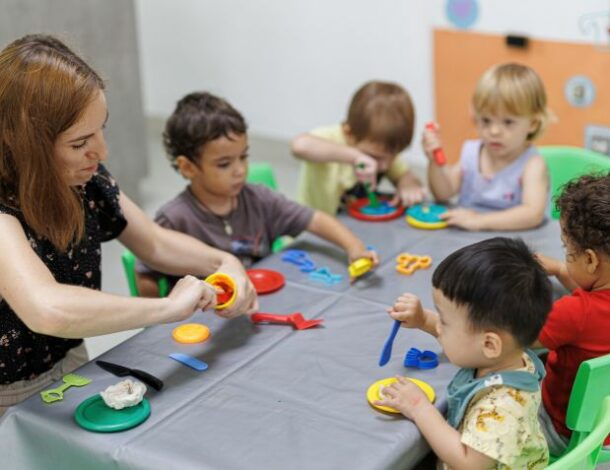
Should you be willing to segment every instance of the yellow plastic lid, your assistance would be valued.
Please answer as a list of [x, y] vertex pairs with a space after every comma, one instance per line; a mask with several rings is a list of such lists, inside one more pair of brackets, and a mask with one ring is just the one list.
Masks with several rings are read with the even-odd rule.
[[177, 342], [190, 344], [191, 343], [196, 343], [206, 341], [210, 335], [210, 330], [206, 325], [195, 323], [187, 323], [189, 324], [184, 324], [177, 327], [172, 331], [172, 336]]
[[[383, 398], [380, 392], [382, 388], [388, 386], [397, 381], [396, 377], [391, 377], [377, 381], [370, 386], [367, 391], [367, 399], [371, 406], [379, 410], [391, 413], [399, 413], [399, 411], [391, 407], [378, 405], [374, 404], [374, 402]], [[432, 403], [435, 401], [435, 391], [429, 384], [423, 381], [408, 377], [404, 377], [406, 378], [421, 388]]]

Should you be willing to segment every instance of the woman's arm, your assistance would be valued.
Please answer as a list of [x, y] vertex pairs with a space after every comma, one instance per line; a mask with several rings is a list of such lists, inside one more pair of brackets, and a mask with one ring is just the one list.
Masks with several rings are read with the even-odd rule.
[[189, 317], [198, 308], [212, 308], [215, 303], [215, 296], [211, 287], [191, 276], [181, 280], [169, 297], [162, 299], [129, 298], [109, 294], [87, 288], [58, 283], [51, 272], [32, 249], [18, 220], [10, 215], [0, 214], [0, 231], [3, 235], [0, 247], [0, 297], [6, 301], [24, 323], [34, 332], [65, 338], [81, 338], [148, 326], [159, 323], [179, 321]]
[[203, 277], [218, 271], [228, 274], [236, 281], [238, 293], [235, 303], [230, 307], [217, 313], [222, 316], [229, 318], [257, 309], [256, 293], [241, 263], [233, 255], [211, 247], [188, 235], [161, 227], [148, 218], [125, 194], [121, 193], [120, 200], [121, 207], [128, 224], [118, 239], [124, 244], [140, 259], [147, 265], [157, 271], [173, 275], [181, 276], [187, 274]]

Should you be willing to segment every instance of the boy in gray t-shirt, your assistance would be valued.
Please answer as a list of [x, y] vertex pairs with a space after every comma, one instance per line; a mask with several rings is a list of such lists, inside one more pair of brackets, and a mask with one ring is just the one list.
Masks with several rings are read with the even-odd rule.
[[[284, 235], [295, 236], [306, 230], [340, 246], [347, 252], [349, 263], [361, 258], [370, 258], [376, 266], [378, 262], [377, 254], [366, 249], [365, 244], [335, 218], [289, 200], [281, 194], [260, 185], [246, 184], [248, 148], [247, 126], [241, 114], [224, 100], [205, 92], [195, 92], [182, 98], [167, 123], [163, 137], [166, 150], [172, 164], [190, 183], [186, 189], [157, 212], [155, 221], [164, 227], [186, 233], [212, 246], [235, 255], [247, 266], [269, 254], [273, 240]], [[137, 284], [142, 296], [158, 296], [157, 278], [161, 275], [139, 262], [137, 266]]]

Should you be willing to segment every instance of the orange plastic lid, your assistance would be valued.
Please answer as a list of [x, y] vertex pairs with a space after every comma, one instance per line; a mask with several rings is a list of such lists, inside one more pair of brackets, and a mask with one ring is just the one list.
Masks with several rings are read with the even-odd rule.
[[206, 341], [210, 335], [210, 330], [206, 325], [195, 323], [187, 323], [189, 324], [184, 324], [177, 327], [172, 331], [172, 336], [177, 342], [190, 344], [191, 343], [196, 343]]

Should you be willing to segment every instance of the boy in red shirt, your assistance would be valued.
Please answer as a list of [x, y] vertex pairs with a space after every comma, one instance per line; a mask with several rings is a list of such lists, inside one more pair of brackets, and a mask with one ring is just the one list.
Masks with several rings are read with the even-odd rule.
[[[549, 275], [554, 275], [572, 293], [556, 301], [534, 347], [544, 347], [550, 349], [546, 365], [546, 377], [542, 383], [542, 405], [539, 417], [551, 454], [560, 455], [567, 447], [571, 432], [565, 425], [566, 412], [574, 379], [581, 362], [610, 353], [610, 174], [601, 176], [584, 176], [567, 184], [556, 203], [561, 212], [560, 226], [566, 254], [564, 262], [538, 255], [539, 260]], [[604, 443], [610, 444], [610, 436]]]

